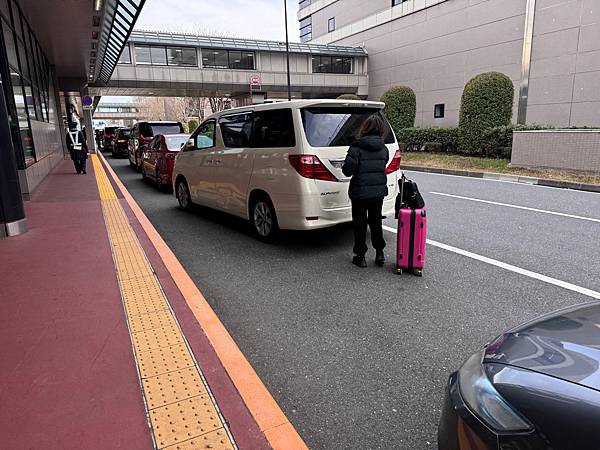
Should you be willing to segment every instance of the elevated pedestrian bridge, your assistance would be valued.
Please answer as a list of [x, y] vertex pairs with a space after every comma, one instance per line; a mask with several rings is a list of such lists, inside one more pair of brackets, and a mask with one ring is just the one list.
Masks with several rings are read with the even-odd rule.
[[[228, 95], [249, 98], [251, 80], [254, 80], [253, 93], [260, 97], [281, 98], [287, 95], [286, 46], [282, 42], [213, 37], [145, 31], [133, 31], [109, 82], [90, 87], [93, 95], [181, 96], [197, 96]], [[368, 95], [367, 53], [364, 48], [329, 45], [290, 43], [290, 68], [293, 96], [299, 98], [333, 97], [343, 93], [350, 93], [364, 96]]]

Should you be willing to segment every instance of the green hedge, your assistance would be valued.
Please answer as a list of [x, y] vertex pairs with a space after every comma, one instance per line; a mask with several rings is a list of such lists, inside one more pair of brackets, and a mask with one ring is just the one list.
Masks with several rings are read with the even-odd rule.
[[520, 131], [539, 130], [550, 129], [553, 127], [537, 125], [516, 125], [512, 124], [508, 126], [494, 127], [484, 131], [482, 137], [484, 142], [482, 146], [482, 154], [488, 157], [503, 158], [510, 159], [512, 150], [513, 136], [513, 131]]
[[360, 100], [362, 99], [358, 96], [354, 94], [343, 94], [339, 96], [338, 95], [337, 99], [344, 100]]
[[465, 87], [461, 102], [459, 122], [459, 146], [462, 152], [477, 154], [482, 154], [485, 143], [484, 131], [496, 127], [509, 126], [511, 122], [514, 94], [514, 87], [510, 78], [499, 72], [489, 72], [477, 76], [470, 80]]
[[189, 119], [191, 120], [188, 120], [187, 125], [188, 130], [187, 132], [191, 134], [192, 133], [195, 131], [199, 124], [197, 120], [193, 119]]
[[414, 127], [416, 115], [416, 97], [415, 93], [410, 87], [402, 86], [391, 87], [381, 98], [381, 101], [385, 103], [384, 113], [392, 126], [394, 130]]
[[399, 143], [406, 145], [406, 151], [412, 151], [449, 152], [456, 152], [458, 147], [458, 128], [438, 128], [434, 127], [422, 128], [412, 127], [410, 128], [404, 128], [395, 130], [396, 136]]

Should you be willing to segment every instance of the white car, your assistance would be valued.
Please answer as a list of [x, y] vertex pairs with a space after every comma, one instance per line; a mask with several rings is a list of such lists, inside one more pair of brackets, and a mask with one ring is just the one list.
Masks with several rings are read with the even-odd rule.
[[[300, 100], [289, 102], [257, 105], [227, 110], [211, 116], [198, 127], [177, 157], [173, 174], [174, 192], [182, 209], [189, 209], [193, 203], [223, 211], [250, 220], [254, 231], [260, 239], [269, 239], [278, 229], [301, 230], [317, 229], [351, 221], [351, 205], [348, 193], [350, 179], [343, 174], [341, 168], [350, 145], [356, 138], [357, 131], [369, 115], [382, 113], [384, 104], [379, 102], [335, 100]], [[400, 164], [400, 149], [386, 119], [387, 131], [385, 140], [390, 156], [387, 170], [389, 194], [384, 200], [383, 215], [393, 215]]]

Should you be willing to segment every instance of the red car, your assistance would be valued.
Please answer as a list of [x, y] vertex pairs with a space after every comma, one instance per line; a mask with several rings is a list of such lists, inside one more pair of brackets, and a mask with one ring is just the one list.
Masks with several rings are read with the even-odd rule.
[[170, 188], [172, 184], [172, 176], [175, 158], [183, 145], [188, 141], [190, 135], [186, 134], [172, 134], [168, 135], [158, 134], [152, 140], [145, 149], [142, 154], [142, 164], [141, 171], [143, 179], [153, 179], [161, 190]]

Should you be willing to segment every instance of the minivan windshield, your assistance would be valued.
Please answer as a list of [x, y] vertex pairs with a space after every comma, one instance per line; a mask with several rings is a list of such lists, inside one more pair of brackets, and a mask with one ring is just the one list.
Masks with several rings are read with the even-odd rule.
[[302, 118], [304, 130], [309, 144], [314, 147], [327, 147], [348, 146], [357, 140], [358, 131], [368, 117], [372, 115], [379, 115], [383, 119], [385, 126], [384, 143], [389, 144], [394, 143], [394, 137], [391, 128], [379, 109], [369, 108], [341, 107], [316, 107], [302, 109]]
[[170, 136], [166, 137], [166, 141], [167, 147], [170, 150], [180, 150], [182, 145], [186, 143], [189, 139], [189, 135], [185, 135], [183, 136], [179, 135], [177, 136]]
[[110, 135], [114, 135], [119, 127], [106, 127], [104, 131], [105, 134]]
[[183, 132], [182, 126], [178, 123], [162, 123], [164, 124], [158, 123], [154, 124], [150, 122], [149, 126], [152, 132], [152, 135], [155, 136], [159, 134], [167, 135], [174, 134], [178, 134]]

